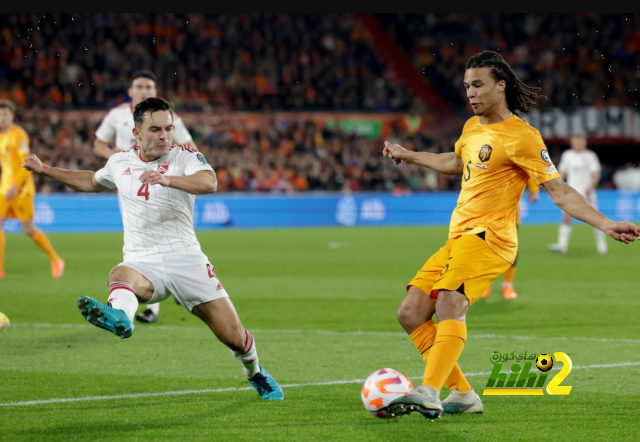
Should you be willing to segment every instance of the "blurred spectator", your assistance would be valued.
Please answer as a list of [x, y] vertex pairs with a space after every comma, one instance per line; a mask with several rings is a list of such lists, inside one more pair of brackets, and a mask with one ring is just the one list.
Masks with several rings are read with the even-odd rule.
[[501, 51], [524, 83], [541, 86], [548, 100], [541, 102], [539, 106], [606, 105], [635, 105], [640, 102], [639, 82], [640, 46], [640, 14], [634, 13], [377, 13], [376, 16], [401, 49], [412, 59], [417, 70], [422, 73], [446, 101], [455, 107], [466, 108], [467, 102], [462, 83], [465, 61], [474, 53], [486, 49]]
[[640, 191], [640, 167], [635, 167], [631, 162], [627, 162], [624, 167], [616, 171], [613, 175], [613, 182], [619, 190]]
[[[158, 95], [175, 102], [195, 141], [217, 171], [220, 191], [296, 192], [307, 191], [410, 191], [459, 190], [460, 177], [380, 163], [382, 142], [395, 139], [411, 149], [435, 152], [450, 152], [464, 121], [470, 116], [462, 82], [463, 66], [471, 53], [485, 48], [503, 51], [520, 78], [530, 84], [539, 84], [548, 98], [540, 106], [636, 104], [640, 102], [638, 92], [640, 57], [640, 13], [580, 13], [562, 14], [540, 13], [386, 13], [374, 14], [400, 51], [406, 51], [416, 69], [447, 102], [453, 105], [456, 116], [443, 121], [437, 112], [422, 109], [392, 63], [385, 63], [369, 29], [349, 13], [310, 14], [276, 13], [49, 13], [45, 14], [9, 13], [0, 14], [0, 98], [10, 98], [19, 105], [27, 132], [32, 136], [32, 148], [44, 161], [70, 169], [98, 169], [103, 161], [90, 153], [101, 115], [76, 112], [80, 109], [106, 109], [126, 102], [131, 73], [146, 68], [159, 74]], [[355, 134], [335, 126], [321, 126], [302, 115], [301, 111], [399, 112], [397, 121], [382, 127], [379, 138]], [[228, 115], [242, 111], [260, 112], [262, 117], [256, 128]], [[40, 192], [68, 192], [67, 188], [39, 176], [37, 182]], [[617, 164], [603, 164], [602, 187], [613, 187], [612, 174]], [[560, 147], [548, 146], [553, 159], [559, 157]], [[290, 111], [287, 117], [276, 116], [275, 111]], [[190, 112], [203, 116], [186, 121]]]
[[394, 78], [379, 60], [365, 27], [348, 13], [297, 14], [291, 13], [12, 13], [3, 13], [0, 17], [0, 97], [10, 98], [22, 106], [37, 106], [47, 109], [109, 108], [126, 101], [131, 74], [138, 69], [151, 70], [160, 78], [159, 95], [172, 101], [179, 111], [193, 110], [223, 112], [234, 110], [296, 110], [301, 109], [386, 111], [411, 109], [413, 96], [401, 80]]

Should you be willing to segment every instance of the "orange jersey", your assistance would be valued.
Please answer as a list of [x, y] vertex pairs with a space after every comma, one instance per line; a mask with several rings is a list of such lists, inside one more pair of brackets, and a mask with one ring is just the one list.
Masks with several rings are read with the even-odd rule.
[[539, 191], [539, 187], [534, 180], [535, 179], [530, 178], [527, 182], [527, 186], [526, 184], [527, 190], [531, 193], [538, 193]]
[[479, 117], [475, 116], [469, 119], [464, 126], [460, 139], [456, 142], [455, 151], [461, 158], [463, 163], [462, 188], [451, 219], [449, 237], [453, 238], [461, 234], [486, 232], [485, 238], [490, 248], [497, 254], [509, 262], [514, 262], [517, 252], [517, 236], [516, 225], [518, 205], [530, 177], [537, 186], [560, 176], [550, 159], [547, 149], [539, 132], [525, 121], [514, 115], [500, 123], [484, 125], [480, 124]]
[[25, 159], [29, 154], [29, 139], [27, 134], [21, 127], [14, 124], [7, 132], [0, 132], [0, 165], [2, 169], [0, 177], [0, 196], [4, 196], [10, 188], [14, 185], [18, 186], [19, 190], [16, 197], [21, 198], [35, 195], [35, 186], [32, 174], [21, 166]]

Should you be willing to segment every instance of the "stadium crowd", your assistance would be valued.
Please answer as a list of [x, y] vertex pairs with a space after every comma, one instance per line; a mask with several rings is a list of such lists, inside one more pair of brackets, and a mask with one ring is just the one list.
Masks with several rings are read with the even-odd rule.
[[[131, 73], [139, 69], [150, 69], [158, 75], [160, 96], [172, 101], [183, 118], [190, 112], [204, 112], [220, 116], [215, 124], [210, 121], [190, 121], [189, 131], [218, 173], [221, 191], [390, 190], [402, 191], [453, 190], [459, 186], [459, 177], [438, 176], [430, 171], [391, 166], [379, 160], [383, 139], [397, 140], [414, 149], [441, 152], [452, 150], [457, 130], [441, 132], [435, 120], [413, 132], [395, 126], [385, 127], [380, 137], [365, 137], [314, 123], [301, 118], [277, 124], [268, 116], [275, 111], [393, 112], [418, 113], [426, 111], [396, 70], [380, 57], [370, 30], [353, 15], [345, 13], [317, 14], [80, 13], [68, 14], [38, 14], [21, 13], [0, 15], [0, 98], [12, 99], [19, 106], [18, 121], [32, 137], [31, 149], [47, 162], [70, 169], [97, 169], [103, 162], [90, 151], [100, 119], [67, 117], [66, 110], [107, 109], [126, 101]], [[433, 88], [461, 115], [469, 116], [461, 78], [468, 55], [483, 48], [501, 50], [525, 82], [540, 85], [548, 99], [540, 105], [635, 105], [640, 74], [640, 14], [572, 14], [571, 22], [562, 14], [374, 14], [400, 51], [405, 51]], [[265, 115], [256, 129], [225, 117], [233, 112], [257, 111]], [[603, 163], [601, 187], [615, 187], [613, 174], [620, 165]], [[40, 192], [68, 191], [40, 177], [37, 183]], [[562, 146], [549, 146], [552, 159], [558, 161]]]

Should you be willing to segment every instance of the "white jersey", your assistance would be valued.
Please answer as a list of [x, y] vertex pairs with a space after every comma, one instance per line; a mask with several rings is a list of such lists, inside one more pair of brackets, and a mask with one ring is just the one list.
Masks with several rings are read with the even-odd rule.
[[[133, 112], [131, 107], [131, 103], [124, 103], [111, 109], [100, 125], [96, 132], [96, 137], [100, 140], [106, 143], [111, 143], [115, 140], [115, 147], [122, 150], [128, 150], [139, 143], [132, 133], [134, 126]], [[181, 118], [174, 113], [174, 123], [175, 127], [174, 136], [174, 142], [179, 145], [188, 143], [192, 139]]]
[[572, 149], [568, 149], [563, 152], [558, 166], [558, 171], [563, 174], [566, 174], [566, 183], [584, 195], [591, 185], [593, 180], [593, 173], [601, 171], [601, 166], [597, 156], [592, 150], [586, 150], [582, 152], [577, 152]]
[[95, 173], [95, 178], [98, 183], [110, 189], [117, 188], [124, 229], [124, 244], [123, 251], [125, 261], [145, 256], [157, 254], [190, 252], [201, 249], [193, 228], [193, 214], [195, 195], [176, 189], [155, 185], [143, 185], [138, 177], [147, 170], [153, 170], [169, 176], [187, 176], [203, 170], [213, 171], [202, 153], [197, 152], [187, 145], [178, 146], [174, 144], [166, 155], [154, 161], [146, 162], [140, 158], [140, 148], [136, 146], [128, 151], [116, 153], [109, 158], [106, 165]]

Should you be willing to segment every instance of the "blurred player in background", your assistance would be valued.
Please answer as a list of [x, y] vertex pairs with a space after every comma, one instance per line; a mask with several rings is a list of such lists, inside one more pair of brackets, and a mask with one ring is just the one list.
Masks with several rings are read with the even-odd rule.
[[[413, 388], [410, 393], [392, 401], [387, 408], [390, 413], [397, 415], [418, 412], [431, 419], [440, 417], [442, 413], [481, 413], [484, 405], [467, 380], [457, 362], [467, 341], [466, 315], [471, 305], [480, 298], [486, 287], [513, 265], [518, 249], [516, 223], [516, 212], [528, 180], [532, 179], [548, 191], [556, 205], [568, 213], [606, 232], [615, 239], [627, 244], [640, 235], [640, 226], [627, 222], [614, 222], [595, 209], [574, 189], [563, 181], [552, 162], [539, 131], [517, 116], [521, 112], [529, 112], [539, 99], [539, 88], [527, 86], [519, 80], [511, 67], [498, 52], [484, 51], [472, 56], [465, 65], [464, 86], [474, 116], [466, 122], [453, 152], [439, 154], [409, 151], [397, 144], [385, 142], [382, 154], [396, 163], [415, 164], [451, 175], [462, 174], [462, 186], [457, 205], [452, 214], [448, 239], [444, 246], [434, 253], [406, 286], [406, 293], [397, 312], [397, 318], [426, 363], [422, 384]], [[445, 384], [451, 393], [443, 402], [440, 398], [441, 389]]]
[[[110, 110], [97, 130], [94, 142], [94, 152], [97, 156], [107, 159], [115, 153], [128, 150], [138, 143], [133, 134], [134, 123], [133, 116], [133, 110], [137, 104], [147, 98], [157, 96], [157, 78], [151, 71], [138, 71], [132, 75], [131, 82], [128, 92], [131, 102], [124, 103]], [[179, 145], [187, 144], [195, 150], [199, 150], [181, 119], [175, 114], [175, 127], [174, 142]], [[157, 321], [161, 304], [157, 303], [146, 306], [144, 311], [135, 316], [138, 321], [151, 323]], [[115, 141], [115, 146], [110, 149], [109, 144]]]
[[[512, 300], [517, 298], [517, 294], [513, 286], [513, 283], [517, 269], [517, 261], [518, 257], [517, 254], [511, 267], [503, 274], [502, 295], [504, 299]], [[530, 204], [535, 204], [539, 198], [539, 187], [532, 178], [527, 183], [527, 190], [528, 200]], [[519, 228], [521, 217], [521, 213], [520, 205], [518, 205], [516, 216], [516, 228]], [[481, 298], [488, 298], [492, 292], [492, 285], [490, 284], [482, 295]]]
[[[594, 208], [598, 207], [597, 201], [596, 188], [599, 182], [601, 174], [601, 165], [597, 156], [592, 150], [588, 149], [586, 135], [573, 135], [570, 139], [570, 149], [564, 151], [559, 162], [558, 171], [566, 182], [584, 196]], [[559, 229], [557, 242], [548, 246], [549, 251], [567, 254], [569, 241], [572, 231], [571, 216], [564, 212]], [[602, 254], [609, 252], [605, 233], [595, 228], [593, 230], [596, 241], [597, 253]]]
[[63, 277], [65, 262], [55, 251], [46, 234], [37, 228], [34, 223], [34, 208], [35, 186], [32, 174], [20, 166], [30, 153], [29, 137], [22, 127], [14, 124], [14, 120], [16, 108], [14, 102], [2, 99], [0, 103], [0, 164], [1, 168], [0, 189], [0, 278], [5, 278], [4, 261], [4, 255], [6, 242], [3, 227], [6, 218], [18, 219], [21, 223], [23, 232], [29, 236], [36, 244], [42, 250], [46, 253], [51, 263], [51, 274], [53, 278]]
[[139, 145], [128, 151], [111, 156], [105, 167], [96, 172], [69, 170], [46, 166], [34, 155], [26, 157], [23, 167], [45, 175], [81, 192], [100, 192], [117, 187], [124, 227], [124, 260], [109, 272], [109, 294], [107, 304], [85, 296], [79, 297], [78, 304], [81, 313], [91, 324], [109, 331], [121, 338], [129, 338], [134, 332], [134, 315], [140, 302], [160, 303], [172, 294], [186, 308], [206, 324], [242, 365], [244, 373], [261, 398], [268, 400], [282, 400], [284, 395], [279, 385], [259, 363], [253, 335], [244, 328], [226, 291], [217, 277], [214, 267], [202, 251], [193, 227], [193, 208], [196, 195], [215, 193], [217, 189], [217, 181], [215, 173], [202, 154], [186, 146], [172, 144], [174, 130], [172, 105], [161, 98], [147, 98], [134, 108], [135, 135]]

